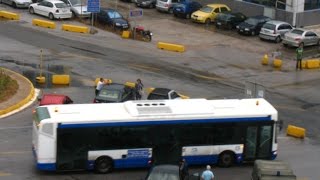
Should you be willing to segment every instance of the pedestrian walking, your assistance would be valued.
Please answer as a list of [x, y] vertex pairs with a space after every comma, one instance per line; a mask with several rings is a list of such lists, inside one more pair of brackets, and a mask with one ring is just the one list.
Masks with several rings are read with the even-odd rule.
[[179, 171], [180, 175], [180, 179], [183, 180], [188, 180], [189, 174], [187, 161], [186, 163], [185, 159], [181, 159], [180, 162]]
[[212, 171], [211, 172], [211, 167], [212, 166], [208, 165], [206, 166], [206, 170], [202, 173], [201, 178], [203, 180], [213, 180], [214, 179], [214, 175]]
[[142, 79], [137, 79], [136, 83], [135, 84], [135, 94], [136, 100], [141, 100], [143, 95], [143, 90], [144, 86], [141, 80]]
[[303, 51], [303, 47], [301, 43], [298, 48], [296, 50], [296, 56], [297, 60], [296, 65], [296, 70], [300, 69], [301, 71], [302, 69], [302, 63]]
[[104, 80], [103, 78], [100, 78], [96, 86], [95, 91], [95, 95], [97, 96], [102, 88], [103, 86], [107, 84]]

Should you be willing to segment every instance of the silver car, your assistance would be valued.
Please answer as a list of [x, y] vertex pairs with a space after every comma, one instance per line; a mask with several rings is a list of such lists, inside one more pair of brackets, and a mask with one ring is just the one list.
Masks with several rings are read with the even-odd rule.
[[294, 29], [289, 32], [285, 34], [282, 42], [284, 46], [290, 45], [289, 46], [299, 47], [299, 45], [305, 46], [318, 45], [320, 44], [320, 39], [318, 35], [312, 31], [304, 29], [298, 28], [296, 29]]
[[85, 4], [81, 1], [83, 0], [61, 0], [68, 5], [70, 5], [72, 13], [72, 16], [75, 17], [75, 16], [78, 17], [89, 17], [91, 16], [91, 12], [88, 12], [87, 9], [87, 5], [83, 5]]
[[156, 7], [156, 8], [158, 11], [162, 11], [167, 12], [171, 14], [173, 13], [173, 6], [185, 0], [157, 0]]
[[276, 42], [279, 43], [282, 39], [284, 35], [284, 34], [293, 29], [293, 27], [288, 23], [280, 21], [272, 20], [264, 24], [263, 27], [262, 27], [259, 35], [260, 39], [265, 40], [271, 40]]
[[28, 8], [29, 6], [32, 2], [31, 0], [0, 0], [0, 3], [4, 3], [12, 6], [15, 8]]

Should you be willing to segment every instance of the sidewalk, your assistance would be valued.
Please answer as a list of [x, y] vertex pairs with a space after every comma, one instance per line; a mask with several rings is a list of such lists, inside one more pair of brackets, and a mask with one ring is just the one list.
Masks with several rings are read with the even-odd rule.
[[8, 116], [16, 112], [25, 108], [29, 105], [33, 103], [36, 99], [39, 90], [35, 90], [33, 84], [26, 78], [22, 75], [13, 71], [9, 70], [10, 69], [1, 68], [1, 70], [3, 70], [5, 74], [9, 75], [11, 78], [16, 80], [19, 86], [19, 87], [15, 95], [8, 100], [0, 103], [0, 119], [4, 117]]

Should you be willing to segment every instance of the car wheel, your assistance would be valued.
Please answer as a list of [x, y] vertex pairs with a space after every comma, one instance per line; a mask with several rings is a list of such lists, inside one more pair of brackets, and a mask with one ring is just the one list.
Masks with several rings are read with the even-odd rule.
[[50, 20], [54, 20], [54, 15], [51, 13], [49, 13], [49, 18]]
[[281, 40], [280, 36], [277, 36], [275, 40], [276, 44], [277, 43], [281, 42]]
[[232, 25], [230, 24], [227, 25], [228, 30], [232, 30]]
[[178, 15], [174, 13], [173, 12], [174, 17], [177, 17]]
[[256, 33], [253, 29], [253, 31], [251, 31], [251, 35], [254, 36], [256, 35]]
[[205, 20], [205, 24], [208, 25], [212, 22], [211, 21], [209, 18]]
[[29, 9], [29, 13], [32, 14], [34, 14], [34, 10], [33, 7], [30, 7]]
[[151, 3], [150, 5], [149, 5], [150, 10], [151, 9], [155, 6]]
[[173, 14], [173, 8], [171, 8], [168, 10], [169, 14]]
[[190, 19], [191, 17], [191, 16], [188, 12], [185, 17], [186, 19]]
[[101, 173], [107, 173], [112, 171], [113, 167], [113, 163], [112, 159], [108, 157], [102, 156], [103, 157], [99, 157], [95, 162], [95, 164], [94, 168], [96, 172]]
[[286, 47], [289, 45], [284, 43], [283, 42], [283, 46]]
[[226, 151], [219, 155], [219, 159], [218, 164], [220, 167], [229, 167], [233, 165], [235, 160], [234, 154], [232, 152], [228, 151]]

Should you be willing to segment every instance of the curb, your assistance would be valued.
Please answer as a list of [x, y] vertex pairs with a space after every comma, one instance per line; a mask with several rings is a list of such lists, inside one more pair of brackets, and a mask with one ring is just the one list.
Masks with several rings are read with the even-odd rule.
[[8, 69], [4, 68], [1, 69], [5, 69], [3, 70], [10, 72], [16, 75], [21, 77], [22, 78], [27, 82], [30, 84], [31, 88], [28, 96], [18, 102], [18, 103], [8, 107], [4, 109], [0, 109], [0, 118], [1, 118], [10, 114], [14, 111], [17, 110], [22, 107], [31, 102], [33, 102], [34, 99], [36, 99], [35, 96], [35, 89], [33, 85], [30, 80], [25, 77], [22, 75], [18, 73]]

